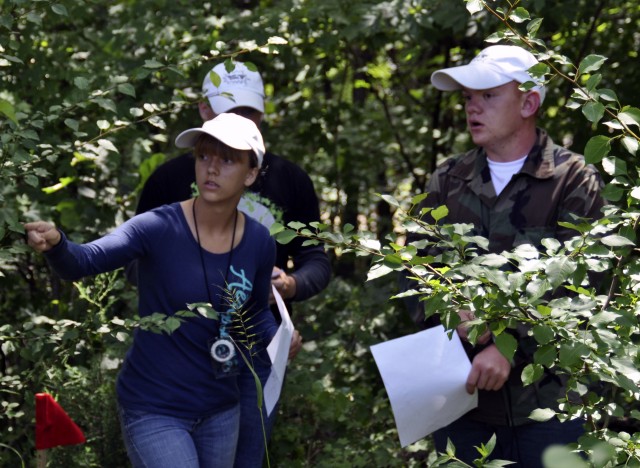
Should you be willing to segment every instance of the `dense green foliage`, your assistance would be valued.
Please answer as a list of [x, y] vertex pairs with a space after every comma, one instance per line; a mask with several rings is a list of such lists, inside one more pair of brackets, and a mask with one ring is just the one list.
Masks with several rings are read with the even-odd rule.
[[[231, 0], [195, 5], [184, 0], [58, 1], [0, 0], [0, 393], [0, 465], [17, 467], [20, 457], [29, 464], [34, 452], [34, 393], [51, 391], [87, 433], [87, 445], [53, 450], [51, 466], [124, 466], [124, 456], [115, 414], [113, 381], [135, 321], [135, 291], [118, 272], [72, 285], [56, 280], [41, 258], [24, 249], [21, 221], [52, 218], [76, 242], [94, 238], [132, 215], [138, 190], [156, 164], [177, 154], [172, 142], [177, 133], [198, 123], [199, 83], [212, 64], [234, 53], [260, 67], [270, 100], [263, 130], [270, 149], [301, 164], [311, 173], [321, 197], [326, 229], [343, 231], [349, 223], [381, 240], [395, 230], [402, 234], [403, 211], [424, 188], [428, 174], [442, 157], [469, 147], [458, 95], [437, 93], [427, 82], [435, 68], [469, 61], [491, 35], [514, 37], [516, 30], [547, 60], [549, 88], [541, 123], [557, 141], [587, 155], [608, 180], [607, 195], [619, 207], [597, 231], [610, 242], [578, 244], [566, 250], [552, 245], [526, 277], [539, 287], [522, 309], [552, 307], [542, 299], [546, 290], [569, 281], [586, 302], [577, 312], [594, 333], [578, 341], [567, 323], [545, 320], [540, 345], [552, 332], [566, 340], [557, 365], [576, 373], [576, 386], [603, 375], [579, 372], [576, 357], [614, 370], [608, 378], [612, 394], [586, 401], [595, 421], [615, 420], [618, 427], [597, 437], [613, 441], [602, 450], [600, 466], [624, 462], [622, 453], [637, 461], [638, 437], [617, 434], [622, 427], [637, 435], [638, 339], [636, 236], [638, 115], [635, 86], [640, 8], [634, 1], [532, 0], [528, 2], [416, 0], [303, 1]], [[270, 454], [272, 465], [325, 466], [404, 466], [435, 458], [428, 441], [400, 451], [387, 398], [367, 346], [411, 331], [400, 302], [385, 300], [395, 293], [395, 282], [384, 278], [362, 285], [369, 258], [346, 255], [344, 242], [332, 251], [337, 278], [326, 292], [295, 309], [295, 319], [307, 342], [306, 349], [291, 365]], [[450, 265], [456, 274], [472, 276], [469, 292], [441, 291], [442, 304], [475, 299], [470, 291], [481, 286], [496, 301], [507, 299], [498, 276], [488, 281], [456, 260]], [[582, 282], [587, 266], [614, 269], [611, 294], [600, 297]], [[416, 258], [397, 241], [382, 249], [389, 269]], [[491, 315], [493, 327], [504, 325], [499, 307]], [[557, 276], [544, 282], [548, 264], [556, 265]], [[399, 202], [385, 203], [376, 193], [392, 194]], [[507, 260], [521, 265], [525, 253]], [[468, 240], [455, 238], [461, 249]]]

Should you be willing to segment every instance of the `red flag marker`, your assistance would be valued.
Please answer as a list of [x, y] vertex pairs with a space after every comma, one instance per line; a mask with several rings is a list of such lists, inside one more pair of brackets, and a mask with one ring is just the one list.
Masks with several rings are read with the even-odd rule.
[[38, 457], [38, 466], [44, 466], [46, 463], [46, 449], [66, 445], [72, 445], [84, 443], [86, 439], [82, 431], [67, 414], [58, 403], [54, 400], [52, 396], [46, 393], [38, 393], [36, 396], [36, 448]]

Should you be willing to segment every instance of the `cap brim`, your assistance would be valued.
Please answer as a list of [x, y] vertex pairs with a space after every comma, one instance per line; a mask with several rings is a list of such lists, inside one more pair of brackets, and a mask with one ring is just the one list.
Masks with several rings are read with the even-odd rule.
[[264, 114], [264, 98], [260, 95], [252, 91], [240, 90], [235, 90], [208, 97], [212, 110], [217, 114], [224, 113], [238, 107], [247, 107], [255, 109]]
[[438, 89], [444, 91], [451, 91], [465, 88], [477, 90], [488, 89], [503, 85], [513, 80], [513, 78], [506, 76], [483, 64], [470, 64], [461, 66], [438, 70], [431, 75], [431, 83]]
[[182, 132], [176, 137], [175, 141], [175, 145], [179, 148], [190, 148], [194, 146], [197, 139], [199, 135], [204, 133], [209, 134], [199, 129], [189, 129]]

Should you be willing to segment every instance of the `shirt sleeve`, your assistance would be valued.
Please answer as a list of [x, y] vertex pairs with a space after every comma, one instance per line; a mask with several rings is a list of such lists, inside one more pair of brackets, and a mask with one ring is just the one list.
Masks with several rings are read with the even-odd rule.
[[[143, 255], [145, 251], [144, 243], [139, 235], [139, 230], [144, 220], [139, 216], [129, 220], [110, 233], [92, 242], [84, 244], [79, 244], [69, 241], [61, 230], [61, 241], [55, 247], [44, 254], [47, 261], [52, 268], [62, 279], [74, 281], [86, 276], [91, 276], [117, 269], [124, 266]], [[144, 216], [151, 221], [153, 216]]]
[[[296, 293], [292, 301], [302, 301], [314, 296], [326, 288], [331, 278], [331, 265], [327, 254], [322, 246], [303, 246], [304, 240], [296, 237], [290, 244], [280, 247], [284, 249], [293, 262], [293, 271], [291, 275], [296, 279]], [[297, 221], [308, 225], [312, 222], [320, 220], [319, 203], [313, 184], [309, 176], [298, 167], [298, 171], [291, 178], [296, 181], [295, 199], [285, 217], [284, 222]]]

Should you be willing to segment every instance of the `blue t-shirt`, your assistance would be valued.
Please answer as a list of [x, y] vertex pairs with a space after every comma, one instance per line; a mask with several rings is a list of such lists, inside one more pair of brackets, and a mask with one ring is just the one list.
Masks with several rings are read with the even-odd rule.
[[[47, 261], [63, 279], [73, 280], [123, 267], [134, 260], [138, 260], [139, 315], [143, 317], [157, 312], [168, 315], [187, 308], [188, 303], [209, 302], [198, 243], [191, 232], [179, 202], [137, 215], [100, 239], [81, 245], [70, 242], [63, 235], [61, 243], [46, 253]], [[209, 353], [211, 341], [218, 336], [219, 321], [199, 316], [187, 319], [171, 334], [137, 330], [118, 378], [117, 391], [120, 404], [127, 409], [141, 410], [181, 417], [204, 417], [237, 404], [239, 391], [235, 376], [215, 379], [213, 363]], [[219, 296], [222, 291], [232, 289], [236, 300], [244, 303], [242, 309], [245, 323], [250, 329], [257, 350], [263, 349], [276, 332], [276, 324], [268, 305], [271, 272], [275, 261], [275, 245], [266, 228], [246, 215], [243, 238], [230, 255], [202, 251], [208, 278], [210, 295], [217, 310], [221, 303]], [[225, 284], [225, 274], [229, 265], [228, 274]]]

